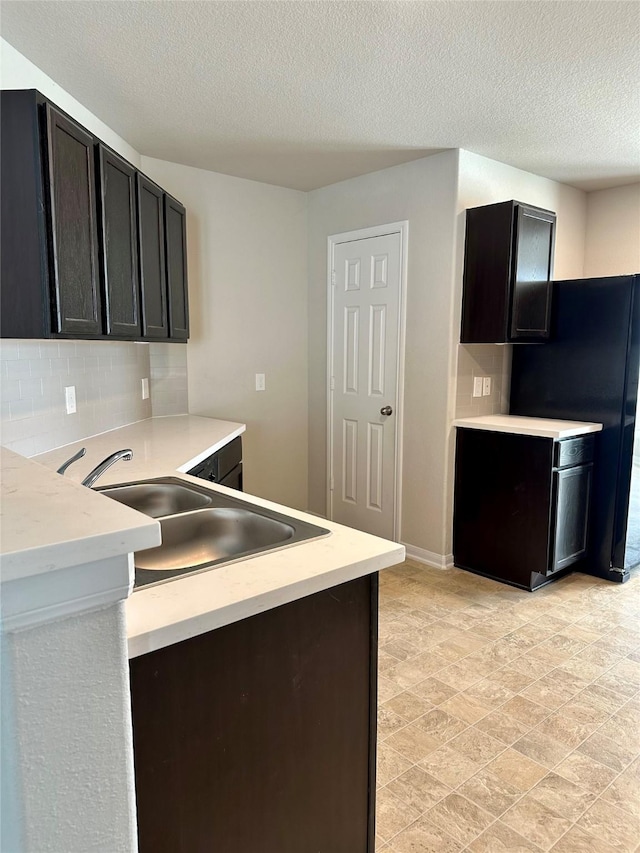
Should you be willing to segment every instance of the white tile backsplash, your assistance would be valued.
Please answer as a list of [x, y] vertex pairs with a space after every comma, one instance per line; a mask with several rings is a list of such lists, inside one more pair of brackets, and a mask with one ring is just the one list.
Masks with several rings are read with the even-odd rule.
[[[480, 345], [458, 345], [458, 354], [456, 408], [456, 417], [472, 417], [484, 415], [508, 413], [511, 357], [511, 346], [501, 346], [489, 344]], [[492, 381], [491, 395], [484, 397], [473, 397], [473, 378], [487, 375]]]
[[150, 361], [150, 386], [152, 405], [152, 412], [154, 416], [162, 416], [188, 413], [187, 360], [186, 345], [161, 343], [153, 343], [149, 345]]
[[[141, 399], [141, 378], [150, 376], [149, 345], [114, 341], [31, 341], [1, 340], [0, 345], [0, 383], [2, 406], [0, 425], [0, 440], [2, 444], [24, 455], [31, 456], [113, 428], [151, 417], [151, 401]], [[68, 385], [76, 386], [77, 413], [66, 415], [64, 389]]]

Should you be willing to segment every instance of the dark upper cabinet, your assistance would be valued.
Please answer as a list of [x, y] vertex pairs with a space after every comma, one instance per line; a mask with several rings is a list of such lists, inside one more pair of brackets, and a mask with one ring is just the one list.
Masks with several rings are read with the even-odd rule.
[[134, 167], [101, 144], [98, 148], [100, 199], [101, 268], [104, 290], [106, 331], [109, 336], [131, 338], [141, 337], [140, 295], [137, 241], [136, 171]]
[[554, 213], [514, 201], [467, 209], [461, 343], [499, 343], [545, 341], [550, 333], [551, 283], [553, 264], [556, 217]]
[[23, 338], [69, 337], [74, 338], [186, 341], [188, 336], [185, 211], [182, 205], [111, 150], [35, 90], [10, 90], [1, 92], [0, 155], [0, 245], [0, 332], [2, 337]]
[[35, 90], [2, 91], [0, 156], [2, 185], [0, 223], [1, 261], [0, 284], [2, 337], [45, 338], [53, 335], [93, 337], [102, 333], [98, 268], [93, 137], [53, 107]]
[[164, 213], [163, 192], [161, 188], [138, 172], [137, 178], [138, 196], [138, 224], [140, 259], [140, 273], [142, 304], [142, 330], [144, 338], [159, 339], [166, 339], [169, 335], [167, 304]]
[[0, 320], [2, 337], [41, 338], [51, 335], [51, 309], [49, 287], [49, 257], [47, 236], [48, 228], [45, 212], [45, 194], [43, 150], [40, 139], [39, 113], [42, 102], [35, 90], [22, 91], [2, 91], [1, 100], [0, 145], [0, 299]]
[[55, 310], [53, 319], [55, 332], [73, 335], [99, 335], [102, 331], [101, 304], [98, 269], [98, 243], [95, 193], [94, 138], [82, 128], [47, 103], [45, 107], [46, 121], [48, 195], [49, 203], [53, 295]]
[[172, 340], [187, 340], [189, 331], [188, 324], [188, 300], [187, 277], [186, 242], [186, 210], [179, 202], [170, 196], [165, 194], [164, 199], [164, 210], [166, 241], [166, 265], [170, 336]]

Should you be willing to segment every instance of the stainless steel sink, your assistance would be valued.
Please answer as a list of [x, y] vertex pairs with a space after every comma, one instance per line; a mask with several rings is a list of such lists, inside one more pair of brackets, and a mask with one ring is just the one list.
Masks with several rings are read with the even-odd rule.
[[156, 482], [146, 482], [117, 487], [109, 487], [102, 489], [103, 493], [115, 500], [154, 518], [158, 518], [201, 508], [208, 506], [211, 502], [210, 497], [195, 491], [178, 483]]
[[170, 517], [161, 520], [162, 546], [136, 553], [135, 564], [140, 568], [154, 571], [163, 570], [182, 569], [204, 565], [229, 557], [283, 543], [293, 538], [295, 531], [293, 526], [258, 514], [245, 509], [227, 508], [213, 508]]
[[158, 547], [138, 552], [134, 555], [136, 573], [135, 586], [139, 587], [170, 580], [178, 576], [205, 570], [267, 551], [289, 546], [330, 534], [327, 529], [257, 506], [245, 501], [173, 478], [163, 478], [154, 480], [107, 487], [99, 490], [104, 494], [160, 521], [163, 543]]

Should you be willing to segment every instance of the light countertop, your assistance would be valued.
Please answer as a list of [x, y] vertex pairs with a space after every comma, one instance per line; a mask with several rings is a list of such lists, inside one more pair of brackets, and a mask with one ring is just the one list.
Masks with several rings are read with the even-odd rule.
[[98, 486], [187, 471], [244, 432], [246, 428], [244, 424], [190, 415], [177, 415], [148, 419], [100, 434], [33, 457], [34, 460], [55, 469], [82, 447], [87, 449], [86, 455], [67, 469], [64, 477], [79, 482], [104, 458], [119, 449], [132, 448], [134, 455], [130, 462], [119, 461], [98, 480]]
[[0, 553], [2, 582], [12, 581], [94, 561], [97, 553], [104, 559], [155, 546], [160, 543], [160, 528], [156, 521], [113, 501], [106, 502], [103, 496], [55, 473], [47, 467], [4, 448], [0, 448], [1, 482], [1, 522]]
[[536, 418], [511, 415], [488, 415], [476, 417], [455, 419], [453, 425], [458, 427], [551, 438], [558, 440], [590, 433], [594, 433], [602, 430], [602, 424], [598, 423]]
[[[87, 455], [69, 468], [64, 478], [52, 474], [57, 480], [86, 494], [87, 490], [71, 481], [83, 478], [94, 465], [116, 449], [132, 447], [134, 460], [115, 464], [98, 483], [104, 485], [164, 476], [178, 476], [187, 482], [232, 496], [329, 529], [332, 535], [266, 553], [154, 586], [137, 588], [126, 602], [129, 655], [133, 657], [183, 640], [314, 593], [397, 564], [404, 560], [406, 550], [402, 546], [290, 508], [219, 486], [183, 473], [244, 431], [245, 425], [192, 416], [177, 416], [143, 421], [37, 456], [38, 461], [54, 469], [82, 446], [87, 447]], [[112, 505], [156, 527], [156, 523], [98, 493], [92, 493], [92, 501], [99, 501], [108, 512]]]

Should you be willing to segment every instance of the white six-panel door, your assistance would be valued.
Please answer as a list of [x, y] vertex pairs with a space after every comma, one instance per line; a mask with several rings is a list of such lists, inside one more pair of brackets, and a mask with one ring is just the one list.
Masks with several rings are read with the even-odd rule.
[[398, 378], [402, 235], [398, 232], [385, 235], [334, 243], [332, 263], [332, 351], [330, 357], [330, 395], [329, 514], [335, 521], [390, 539], [394, 538], [396, 514], [396, 427], [398, 415]]

